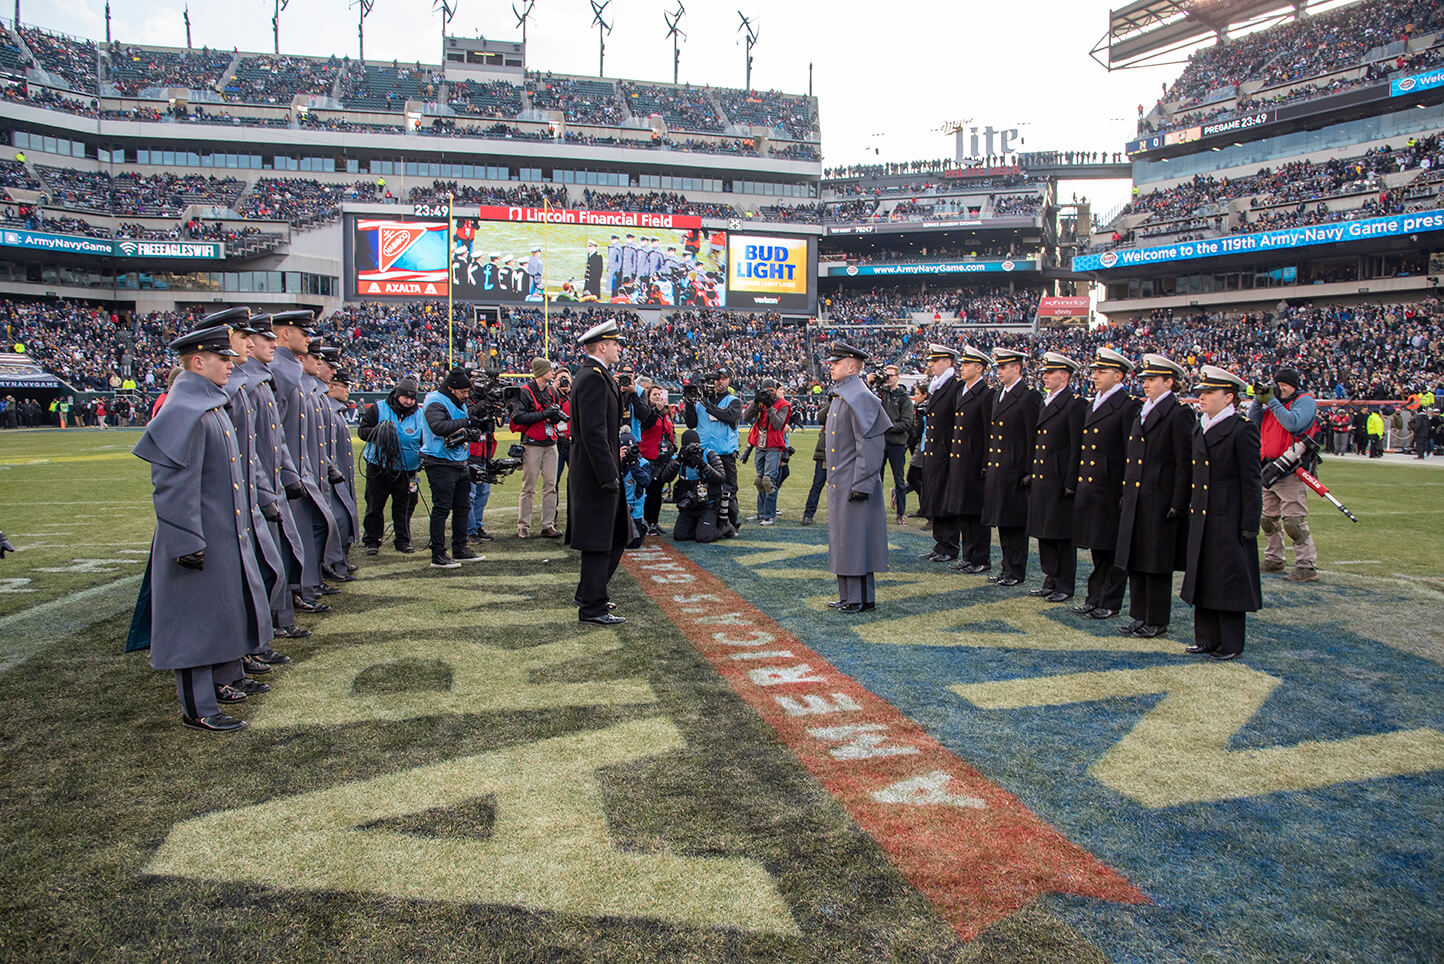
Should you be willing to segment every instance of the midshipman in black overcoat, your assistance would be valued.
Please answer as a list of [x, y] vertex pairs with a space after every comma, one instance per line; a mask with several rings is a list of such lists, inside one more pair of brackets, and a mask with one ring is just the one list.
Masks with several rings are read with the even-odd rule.
[[919, 514], [930, 521], [934, 542], [934, 548], [920, 557], [930, 562], [948, 562], [957, 559], [960, 521], [955, 511], [946, 506], [945, 499], [959, 383], [956, 370], [957, 352], [950, 347], [938, 344], [929, 344], [928, 364], [931, 377], [925, 404], [919, 416], [925, 420], [924, 434], [921, 441], [923, 482], [919, 496]]
[[953, 418], [951, 447], [949, 452], [946, 488], [942, 496], [946, 510], [960, 517], [959, 536], [959, 560], [951, 567], [967, 573], [982, 573], [991, 569], [991, 531], [982, 522], [988, 424], [992, 411], [993, 391], [983, 378], [991, 362], [990, 356], [973, 346], [965, 345], [958, 354], [959, 387]]
[[1028, 534], [1038, 540], [1040, 567], [1044, 574], [1043, 586], [1028, 593], [1056, 603], [1072, 597], [1075, 590], [1076, 550], [1073, 544], [1073, 513], [1078, 475], [1080, 446], [1087, 403], [1071, 390], [1070, 379], [1080, 366], [1077, 361], [1058, 353], [1046, 352], [1043, 361], [1043, 383], [1047, 390], [1037, 424], [1029, 494]]
[[1022, 377], [1026, 356], [1012, 349], [1000, 348], [994, 351], [993, 360], [998, 370], [1000, 385], [994, 394], [987, 435], [982, 524], [997, 528], [1002, 557], [1001, 573], [989, 580], [1001, 587], [1017, 586], [1026, 578], [1028, 547], [1027, 525], [1029, 506], [1028, 489], [1032, 482], [1032, 465], [1037, 424], [1042, 398]]

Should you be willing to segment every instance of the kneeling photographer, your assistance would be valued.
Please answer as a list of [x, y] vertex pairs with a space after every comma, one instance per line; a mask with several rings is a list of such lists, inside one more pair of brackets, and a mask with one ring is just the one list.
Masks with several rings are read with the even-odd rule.
[[627, 502], [630, 525], [630, 536], [625, 548], [635, 549], [641, 546], [648, 531], [644, 518], [644, 506], [647, 488], [652, 482], [653, 463], [641, 455], [636, 441], [629, 426], [623, 425], [619, 437], [620, 467], [623, 495]]
[[735, 492], [728, 483], [726, 471], [719, 453], [703, 448], [698, 431], [687, 429], [682, 436], [682, 445], [676, 457], [658, 470], [655, 477], [673, 484], [673, 497], [678, 509], [678, 517], [673, 530], [673, 541], [690, 541], [710, 542], [735, 535], [737, 530], [729, 523], [728, 508]]
[[[472, 383], [470, 372], [464, 368], [454, 368], [443, 380], [438, 389], [429, 393], [421, 404], [424, 418], [420, 466], [426, 471], [432, 499], [430, 529], [431, 566], [435, 568], [457, 568], [461, 562], [477, 560], [481, 558], [467, 548], [467, 530], [469, 522], [471, 477], [468, 469], [469, 443], [482, 437], [480, 419], [474, 420], [465, 407], [471, 393]], [[448, 514], [452, 517], [451, 556], [446, 554], [446, 524]]]

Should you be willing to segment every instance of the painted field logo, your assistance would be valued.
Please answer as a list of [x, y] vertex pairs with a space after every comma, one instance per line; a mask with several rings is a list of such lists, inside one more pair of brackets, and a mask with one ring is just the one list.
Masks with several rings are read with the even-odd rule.
[[1114, 252], [1109, 251], [1102, 254], [1099, 260], [1102, 267], [1106, 268], [1110, 268], [1116, 265], [1118, 260], [1118, 255]]
[[383, 271], [388, 269], [417, 242], [426, 232], [425, 226], [415, 225], [390, 225], [379, 228], [378, 268]]
[[137, 249], [137, 244], [133, 241], [120, 241], [118, 246], [122, 254], [128, 256], [135, 256]]

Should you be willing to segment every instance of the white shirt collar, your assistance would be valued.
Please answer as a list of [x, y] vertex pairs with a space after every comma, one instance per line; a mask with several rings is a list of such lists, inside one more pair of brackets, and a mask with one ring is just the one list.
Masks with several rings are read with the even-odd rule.
[[1172, 394], [1172, 389], [1162, 394], [1156, 399], [1145, 399], [1145, 400], [1140, 412], [1140, 421], [1145, 420], [1147, 416], [1155, 407]]
[[1104, 402], [1115, 393], [1123, 389], [1123, 383], [1121, 382], [1107, 391], [1097, 395], [1094, 399], [1092, 407], [1093, 411], [1097, 411]]
[[929, 394], [935, 392], [947, 382], [950, 378], [954, 377], [956, 373], [954, 368], [950, 366], [942, 374], [935, 376], [930, 380], [929, 387]]
[[1207, 415], [1201, 415], [1200, 420], [1200, 424], [1202, 431], [1206, 433], [1214, 426], [1224, 421], [1230, 417], [1236, 415], [1236, 405], [1230, 404], [1216, 416], [1211, 418]]

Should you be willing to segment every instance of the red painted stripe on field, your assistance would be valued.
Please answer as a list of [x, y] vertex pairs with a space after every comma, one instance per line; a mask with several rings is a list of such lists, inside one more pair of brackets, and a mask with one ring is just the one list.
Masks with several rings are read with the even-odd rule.
[[675, 548], [661, 543], [624, 555], [624, 565], [667, 615], [872, 838], [965, 941], [1044, 894], [1054, 892], [1126, 903], [1150, 902], [1132, 883], [1032, 813], [1017, 799], [933, 739], [919, 724], [844, 674]]

